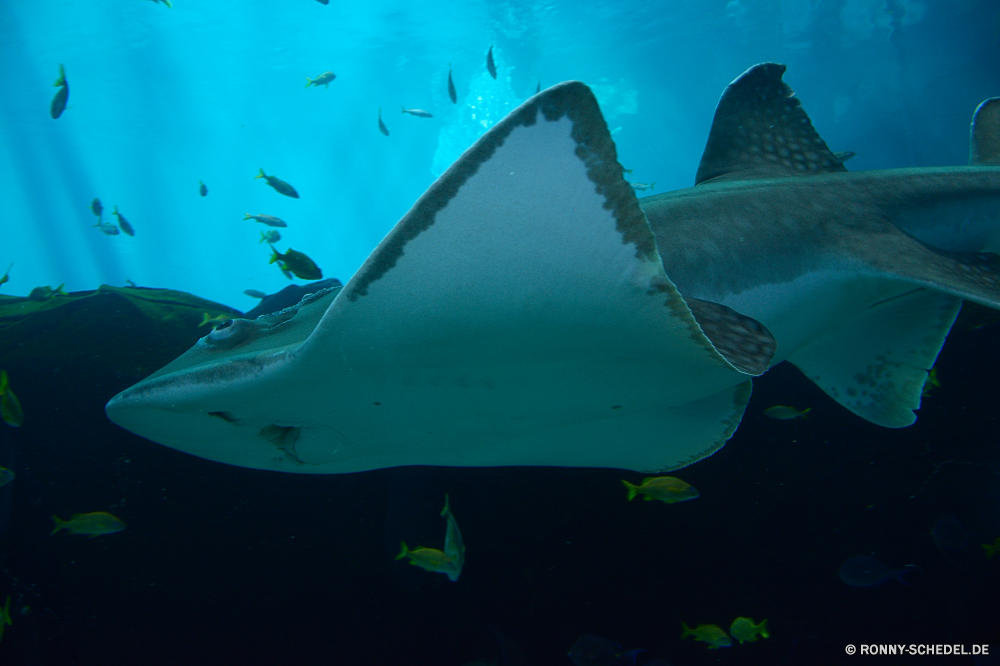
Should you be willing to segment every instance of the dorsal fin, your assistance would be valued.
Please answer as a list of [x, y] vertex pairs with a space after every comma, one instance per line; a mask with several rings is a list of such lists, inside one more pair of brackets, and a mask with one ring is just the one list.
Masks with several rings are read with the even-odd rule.
[[970, 166], [1000, 166], [1000, 97], [985, 100], [977, 108], [974, 114], [970, 132]]
[[696, 185], [709, 180], [766, 178], [809, 175], [846, 171], [841, 160], [834, 155], [816, 131], [793, 91], [781, 78], [787, 66], [775, 63], [763, 63], [750, 68], [731, 83], [724, 92], [715, 114], [705, 150], [696, 175]]

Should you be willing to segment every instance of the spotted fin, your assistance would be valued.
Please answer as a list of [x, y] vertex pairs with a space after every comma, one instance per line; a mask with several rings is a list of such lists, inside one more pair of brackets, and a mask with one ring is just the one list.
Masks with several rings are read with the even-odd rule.
[[913, 411], [919, 408], [925, 382], [961, 306], [962, 299], [938, 292], [919, 289], [881, 303], [852, 318], [847, 324], [795, 353], [788, 359], [832, 398], [855, 414], [884, 427], [899, 428], [911, 425], [917, 419]]
[[774, 63], [763, 63], [750, 68], [727, 87], [716, 110], [706, 147], [696, 174], [696, 185], [708, 181], [799, 176], [847, 171], [842, 162], [836, 157], [816, 131], [793, 91], [781, 78], [787, 66]]

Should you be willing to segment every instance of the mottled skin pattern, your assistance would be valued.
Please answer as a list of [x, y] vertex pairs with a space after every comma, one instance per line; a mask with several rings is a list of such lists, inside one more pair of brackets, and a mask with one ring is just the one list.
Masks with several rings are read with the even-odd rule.
[[709, 182], [690, 188], [639, 200], [654, 233], [667, 274], [684, 296], [724, 304], [766, 325], [784, 347], [779, 358], [787, 358], [799, 342], [782, 340], [771, 309], [783, 306], [789, 313], [801, 305], [795, 301], [766, 303], [756, 294], [752, 306], [740, 297], [755, 289], [766, 290], [816, 272], [839, 273], [844, 279], [884, 277], [889, 292], [875, 291], [872, 298], [882, 298], [925, 286], [994, 307], [1000, 307], [994, 260], [989, 256], [936, 251], [925, 243], [953, 238], [952, 249], [970, 253], [996, 249], [1000, 225], [1000, 167], [955, 167], [824, 174], [790, 178]]

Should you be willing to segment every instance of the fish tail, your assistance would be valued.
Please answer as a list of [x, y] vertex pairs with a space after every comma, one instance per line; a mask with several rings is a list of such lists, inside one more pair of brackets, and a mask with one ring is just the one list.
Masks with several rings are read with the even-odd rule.
[[311, 78], [307, 76], [306, 75], [307, 82], [305, 86], [305, 88], [308, 88], [313, 82]]
[[767, 624], [768, 620], [764, 619], [756, 628], [758, 632], [761, 636], [765, 638], [770, 638], [769, 634], [767, 630]]
[[622, 483], [627, 487], [628, 491], [628, 495], [627, 499], [630, 501], [635, 497], [637, 493], [638, 487], [632, 484], [625, 480], [622, 480]]
[[805, 418], [807, 414], [811, 411], [812, 408], [810, 407], [801, 411], [801, 413], [800, 413], [803, 418]]
[[406, 114], [405, 113], [407, 112], [406, 107], [401, 105], [402, 113]]
[[58, 87], [66, 85], [66, 79], [64, 66], [60, 63], [59, 67], [60, 71], [60, 75], [53, 85], [54, 87]]
[[169, 8], [172, 8], [172, 4], [171, 0], [163, 0], [164, 4]]
[[66, 521], [61, 520], [58, 516], [52, 515], [51, 517], [54, 523], [54, 528], [50, 534], [53, 535], [61, 529], [62, 529]]
[[204, 312], [203, 314], [203, 318], [201, 322], [198, 326], [199, 327], [203, 326], [209, 323], [210, 321], [209, 313], [208, 312]]
[[280, 259], [280, 255], [276, 249], [269, 242], [269, 246], [271, 249], [273, 254], [269, 261], [269, 265], [274, 263]]
[[[992, 558], [997, 551], [998, 547], [988, 544], [982, 544], [982, 545], [986, 552], [987, 559]], [[0, 390], [0, 393], [2, 393], [2, 390]], [[2, 385], [5, 386], [5, 383]]]
[[409, 550], [405, 542], [401, 542], [401, 551], [395, 558], [395, 560], [399, 560], [404, 558], [408, 556]]
[[265, 178], [266, 180], [266, 175], [262, 168], [261, 167], [260, 172], [256, 177], [255, 175], [255, 179], [260, 178]]
[[694, 635], [693, 630], [684, 622], [682, 622], [683, 633], [681, 637], [682, 639], [690, 635]]
[[[8, 381], [9, 383], [8, 375], [6, 370], [0, 370], [0, 395], [5, 394], [8, 389]], [[990, 547], [984, 544], [984, 548], [988, 548]]]
[[655, 181], [651, 183], [650, 184], [650, 190], [656, 189], [655, 188]]
[[445, 499], [445, 504], [440, 514], [441, 516], [445, 516], [449, 514], [450, 512], [449, 501], [449, 497], [447, 493]]
[[259, 241], [258, 240], [259, 244], [264, 242], [267, 240], [265, 236], [263, 231], [261, 231], [260, 234], [261, 237]]
[[243, 214], [245, 215], [243, 219], [245, 220], [252, 219], [253, 216], [248, 213]]

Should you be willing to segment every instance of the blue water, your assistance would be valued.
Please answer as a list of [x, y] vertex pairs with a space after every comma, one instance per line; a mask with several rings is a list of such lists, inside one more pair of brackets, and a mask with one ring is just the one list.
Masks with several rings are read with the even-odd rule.
[[[0, 644], [0, 664], [306, 664], [565, 665], [576, 639], [588, 633], [643, 652], [637, 664], [849, 664], [847, 643], [986, 643], [998, 652], [1000, 557], [986, 558], [982, 546], [1000, 535], [1000, 466], [996, 442], [1000, 333], [994, 316], [966, 307], [937, 362], [941, 384], [923, 403], [917, 425], [890, 431], [849, 415], [787, 363], [754, 380], [754, 395], [738, 432], [720, 452], [679, 473], [704, 495], [679, 505], [628, 501], [620, 480], [642, 477], [602, 469], [409, 467], [330, 476], [277, 474], [213, 463], [133, 436], [105, 419], [106, 400], [158, 365], [142, 355], [164, 352], [128, 327], [112, 346], [85, 311], [70, 326], [39, 325], [49, 356], [3, 359], [27, 414], [24, 428], [0, 427], [0, 463], [18, 473], [0, 492], [0, 604], [11, 594], [13, 621]], [[362, 2], [299, 0], [175, 0], [173, 9], [147, 0], [0, 0], [0, 273], [15, 263], [0, 295], [25, 294], [38, 284], [83, 291], [105, 283], [180, 289], [245, 310], [256, 304], [243, 290], [272, 293], [288, 285], [244, 213], [276, 215], [290, 223], [277, 247], [305, 252], [330, 276], [346, 280], [438, 175], [487, 128], [542, 86], [576, 78], [593, 87], [630, 179], [657, 185], [648, 195], [691, 185], [719, 97], [727, 84], [756, 62], [777, 61], [831, 150], [857, 152], [849, 170], [966, 164], [971, 113], [982, 100], [1000, 94], [1000, 2], [987, 0], [671, 0], [667, 2]], [[395, 560], [401, 540], [440, 548], [444, 494], [448, 493], [469, 552], [458, 583]], [[850, 588], [836, 574], [847, 557], [862, 553], [922, 568], [907, 585]], [[770, 638], [717, 651], [682, 635], [682, 623], [728, 626], [739, 615], [769, 621]], [[111, 510], [128, 524], [127, 531], [96, 539], [50, 534], [50, 515]], [[135, 238], [100, 234], [89, 206], [98, 196], [109, 213], [116, 204], [136, 230]], [[48, 115], [60, 62], [70, 83], [69, 107], [57, 121]], [[941, 516], [952, 516], [969, 542], [960, 550], [941, 547]], [[776, 403], [812, 407], [808, 420], [776, 421], [762, 414]], [[293, 184], [302, 198], [285, 198], [254, 177], [260, 168]], [[328, 89], [303, 86], [327, 69], [338, 75]], [[399, 113], [400, 105], [431, 111], [430, 120]], [[486, 53], [492, 44], [499, 77], [486, 73]], [[457, 105], [447, 97], [449, 66], [458, 90]], [[379, 107], [391, 136], [377, 130]]]
[[[726, 84], [757, 61], [788, 63], [786, 77], [832, 150], [856, 150], [850, 169], [966, 163], [968, 122], [977, 103], [1000, 92], [996, 52], [1000, 37], [1000, 5], [990, 1], [824, 0], [665, 2], [526, 2], [350, 3], [177, 0], [173, 9], [145, 0], [94, 3], [56, 1], [0, 3], [0, 201], [4, 202], [0, 266], [15, 263], [5, 294], [25, 294], [37, 285], [66, 283], [67, 290], [91, 289], [102, 283], [176, 288], [248, 310], [253, 303], [242, 290], [276, 291], [287, 284], [258, 237], [263, 226], [242, 219], [244, 213], [276, 215], [289, 222], [278, 248], [307, 252], [329, 276], [346, 280], [428, 185], [484, 130], [541, 86], [578, 78], [593, 87], [614, 136], [622, 163], [637, 181], [657, 183], [655, 192], [691, 185], [717, 100]], [[136, 238], [100, 234], [88, 206], [94, 197], [121, 210], [136, 230]], [[69, 109], [56, 121], [48, 112], [60, 63], [65, 65], [70, 86]], [[287, 199], [253, 178], [261, 167], [297, 187], [301, 200]], [[331, 69], [338, 77], [328, 88], [304, 88], [305, 80]], [[485, 53], [492, 44], [499, 74], [495, 81], [485, 71]], [[458, 92], [458, 105], [451, 104], [445, 87], [450, 63]], [[400, 114], [400, 104], [429, 110], [432, 120]], [[378, 133], [379, 106], [392, 136]], [[210, 187], [207, 198], [198, 196], [199, 178]]]

